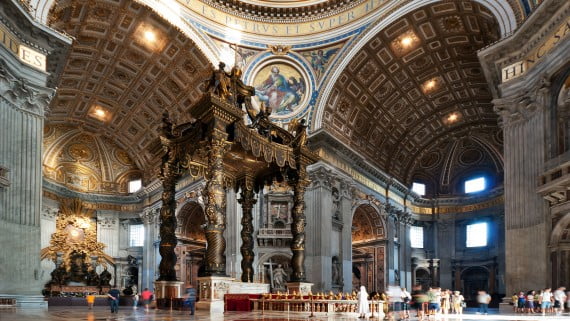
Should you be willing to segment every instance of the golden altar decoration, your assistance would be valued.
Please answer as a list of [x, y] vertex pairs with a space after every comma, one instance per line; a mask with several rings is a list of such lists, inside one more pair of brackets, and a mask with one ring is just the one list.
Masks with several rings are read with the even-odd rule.
[[[69, 273], [74, 263], [73, 259], [80, 256], [86, 259], [81, 263], [86, 265], [89, 270], [93, 269], [91, 258], [96, 257], [96, 265], [114, 264], [113, 258], [104, 253], [105, 244], [97, 242], [97, 232], [96, 225], [91, 220], [94, 214], [94, 210], [88, 209], [82, 201], [78, 199], [64, 199], [61, 203], [59, 213], [56, 220], [56, 232], [52, 234], [49, 246], [42, 249], [40, 253], [42, 260], [47, 259], [52, 260], [57, 266], [62, 267]], [[58, 257], [61, 256], [61, 264], [58, 266]]]

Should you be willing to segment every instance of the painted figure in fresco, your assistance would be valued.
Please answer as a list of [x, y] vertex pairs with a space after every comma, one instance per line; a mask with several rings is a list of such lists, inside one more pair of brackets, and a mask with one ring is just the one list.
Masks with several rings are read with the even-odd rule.
[[329, 49], [325, 51], [321, 49], [314, 51], [310, 53], [311, 61], [311, 66], [315, 71], [318, 78], [324, 73], [326, 65], [332, 57], [340, 48], [332, 48], [334, 49]]
[[304, 92], [304, 82], [302, 78], [296, 79], [293, 76], [288, 79], [282, 74], [277, 66], [273, 66], [271, 69], [271, 73], [265, 81], [260, 85], [256, 87], [256, 95], [260, 101], [266, 103], [271, 109], [277, 113], [285, 113], [293, 111], [294, 107], [298, 105]]

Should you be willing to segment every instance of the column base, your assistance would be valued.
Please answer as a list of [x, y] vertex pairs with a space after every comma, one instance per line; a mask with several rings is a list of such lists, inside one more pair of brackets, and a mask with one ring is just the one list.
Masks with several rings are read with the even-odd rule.
[[295, 292], [304, 296], [309, 294], [310, 291], [311, 293], [312, 286], [314, 285], [313, 283], [303, 282], [291, 282], [287, 283], [287, 289], [289, 293], [291, 293]]
[[0, 298], [7, 298], [16, 299], [16, 307], [35, 308], [48, 308], [48, 303], [43, 296], [39, 295], [18, 295], [0, 294]]
[[178, 281], [154, 281], [154, 287], [155, 295], [156, 299], [164, 299], [179, 298], [183, 296], [184, 292], [182, 288], [184, 282]]
[[223, 300], [212, 300], [210, 301], [200, 301], [196, 302], [196, 309], [200, 311], [208, 311], [210, 315], [215, 314], [223, 314], [224, 312], [224, 308], [225, 308]]

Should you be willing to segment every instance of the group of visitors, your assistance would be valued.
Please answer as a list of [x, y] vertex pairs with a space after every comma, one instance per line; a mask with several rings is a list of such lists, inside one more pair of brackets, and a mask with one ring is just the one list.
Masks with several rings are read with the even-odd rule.
[[546, 288], [539, 291], [531, 290], [527, 292], [522, 291], [513, 293], [512, 299], [512, 303], [515, 313], [529, 313], [527, 314], [542, 313], [544, 316], [548, 313], [555, 313], [559, 316], [564, 310], [565, 304], [568, 309], [570, 309], [570, 291], [567, 295], [565, 287], [559, 287], [553, 293], [551, 288]]
[[[140, 295], [135, 292], [133, 298], [133, 309], [137, 309], [139, 303], [139, 299], [141, 299], [146, 311], [149, 311], [149, 306], [152, 301], [153, 297], [153, 293], [146, 287]], [[120, 298], [120, 290], [116, 287], [112, 287], [107, 294], [107, 296], [111, 311], [111, 313], [118, 313]], [[92, 303], [91, 305], [88, 297], [88, 303], [90, 308], [92, 307]]]
[[430, 287], [427, 293], [423, 291], [420, 285], [416, 285], [413, 289], [412, 293], [413, 305], [417, 311], [418, 317], [421, 321], [426, 316], [438, 314], [449, 314], [450, 312], [456, 314], [462, 314], [465, 306], [465, 300], [460, 291], [453, 291], [446, 289], [442, 289], [438, 287]]
[[[141, 294], [134, 293], [133, 300], [133, 309], [137, 309], [139, 301], [139, 299], [142, 299], [142, 303], [145, 307], [145, 311], [149, 311], [149, 307], [154, 297], [154, 293], [147, 288], [145, 288]], [[197, 293], [195, 288], [191, 284], [186, 290], [184, 297], [184, 305], [189, 307], [190, 311], [190, 315], [194, 315], [195, 311], [195, 305]], [[118, 313], [120, 297], [120, 292], [117, 287], [113, 287], [107, 294], [108, 299], [111, 311], [111, 313]], [[90, 304], [88, 297], [88, 303], [90, 310], [92, 307], [92, 303]], [[94, 296], [93, 299], [94, 302]]]
[[[417, 317], [422, 320], [430, 315], [455, 313], [456, 314], [462, 314], [465, 306], [465, 300], [459, 291], [442, 290], [441, 288], [430, 288], [426, 293], [419, 285], [414, 287], [411, 295], [405, 288], [401, 288], [396, 286], [390, 286], [386, 292], [380, 295], [381, 299], [389, 303], [387, 311], [385, 310], [388, 319], [393, 320], [398, 313], [400, 321], [410, 319], [410, 307], [414, 307], [417, 311]], [[361, 286], [357, 296], [359, 318], [366, 318], [370, 312], [369, 307], [368, 294], [364, 286]]]

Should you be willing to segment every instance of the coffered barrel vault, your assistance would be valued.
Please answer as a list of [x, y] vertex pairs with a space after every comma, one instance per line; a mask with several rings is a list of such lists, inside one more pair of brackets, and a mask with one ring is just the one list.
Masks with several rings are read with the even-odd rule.
[[[337, 80], [327, 100], [323, 116], [323, 127], [358, 152], [364, 155], [374, 164], [405, 183], [409, 183], [424, 158], [434, 158], [433, 152], [441, 149], [444, 142], [470, 134], [482, 143], [472, 146], [483, 154], [496, 158], [501, 146], [500, 140], [480, 134], [498, 132], [497, 118], [491, 103], [491, 96], [476, 56], [476, 50], [499, 39], [499, 32], [496, 20], [485, 7], [469, 0], [432, 4], [405, 15], [372, 38], [352, 59]], [[443, 164], [432, 164], [438, 171], [443, 171]], [[442, 175], [431, 173], [438, 180]], [[424, 164], [434, 162], [425, 159]]]
[[[156, 130], [165, 109], [179, 121], [188, 120], [187, 110], [202, 94], [203, 80], [207, 78], [210, 67], [209, 62], [192, 41], [149, 9], [132, 1], [60, 1], [53, 7], [51, 16], [52, 26], [73, 36], [75, 40], [60, 81], [56, 98], [52, 101], [49, 124], [69, 124], [80, 125], [83, 129], [111, 138], [118, 146], [126, 151], [140, 169], [150, 171], [158, 160], [156, 153], [161, 151]], [[153, 35], [158, 41], [152, 42], [145, 38]]]

